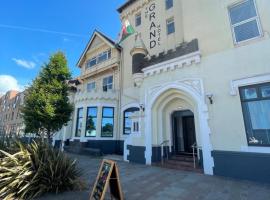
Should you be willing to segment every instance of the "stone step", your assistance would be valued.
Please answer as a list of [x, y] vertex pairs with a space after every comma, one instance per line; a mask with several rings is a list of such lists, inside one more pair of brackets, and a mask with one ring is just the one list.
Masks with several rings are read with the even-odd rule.
[[188, 166], [178, 165], [167, 163], [162, 164], [164, 165], [160, 164], [159, 166], [165, 168], [179, 170], [188, 171], [192, 172], [203, 173], [203, 170], [199, 168], [195, 168], [192, 166], [193, 167]]
[[168, 160], [163, 163], [167, 164], [174, 165], [186, 167], [192, 167], [192, 169], [194, 165], [193, 162], [187, 161], [182, 161], [172, 160]]
[[[185, 161], [193, 162], [193, 157], [189, 156], [172, 156], [171, 158], [170, 156], [170, 160]], [[196, 157], [195, 159], [197, 159]]]

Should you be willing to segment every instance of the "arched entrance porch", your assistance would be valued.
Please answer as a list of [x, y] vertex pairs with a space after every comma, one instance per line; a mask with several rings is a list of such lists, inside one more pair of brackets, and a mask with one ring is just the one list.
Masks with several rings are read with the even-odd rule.
[[196, 79], [188, 80], [179, 81], [150, 89], [146, 95], [147, 99], [145, 115], [145, 143], [146, 149], [145, 153], [146, 163], [151, 165], [152, 159], [152, 147], [161, 144], [164, 140], [169, 140], [170, 151], [172, 152], [173, 143], [172, 130], [172, 119], [171, 117], [174, 112], [178, 110], [189, 110], [194, 114], [196, 138], [197, 144], [201, 146], [204, 161], [203, 166], [205, 174], [213, 174], [213, 160], [211, 156], [211, 152], [212, 148], [210, 140], [210, 130], [208, 124], [208, 113], [207, 106], [204, 99], [204, 94], [201, 80]]

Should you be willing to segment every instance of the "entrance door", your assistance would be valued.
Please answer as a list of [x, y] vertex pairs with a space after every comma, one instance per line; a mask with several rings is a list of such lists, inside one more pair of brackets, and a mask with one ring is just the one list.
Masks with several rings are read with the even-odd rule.
[[191, 116], [187, 117], [183, 117], [182, 119], [183, 131], [184, 147], [184, 151], [188, 153], [192, 153], [193, 149], [192, 150], [192, 145], [196, 142], [195, 133], [195, 127], [194, 120], [194, 116]]
[[172, 122], [173, 132], [174, 148], [174, 152], [177, 154], [191, 154], [193, 149], [192, 150], [192, 146], [196, 141], [196, 136], [195, 129], [194, 116], [192, 112], [188, 110], [186, 111], [177, 111], [173, 113], [172, 118], [173, 118]]

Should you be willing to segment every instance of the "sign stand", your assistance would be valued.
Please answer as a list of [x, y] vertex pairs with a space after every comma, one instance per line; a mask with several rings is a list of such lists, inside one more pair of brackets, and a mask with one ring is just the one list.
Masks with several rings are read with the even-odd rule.
[[90, 200], [104, 200], [106, 192], [109, 185], [110, 191], [111, 199], [123, 200], [123, 195], [120, 182], [118, 167], [117, 166], [115, 161], [103, 159], [93, 188], [90, 198]]

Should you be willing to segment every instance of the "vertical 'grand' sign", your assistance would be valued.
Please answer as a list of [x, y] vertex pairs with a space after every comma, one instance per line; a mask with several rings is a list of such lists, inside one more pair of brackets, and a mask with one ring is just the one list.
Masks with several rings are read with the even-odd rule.
[[149, 28], [149, 43], [150, 49], [152, 49], [156, 47], [158, 45], [160, 45], [160, 39], [161, 31], [160, 24], [157, 24], [156, 13], [156, 3], [151, 3], [147, 8], [146, 6], [145, 17], [145, 18], [149, 20], [150, 27]]

